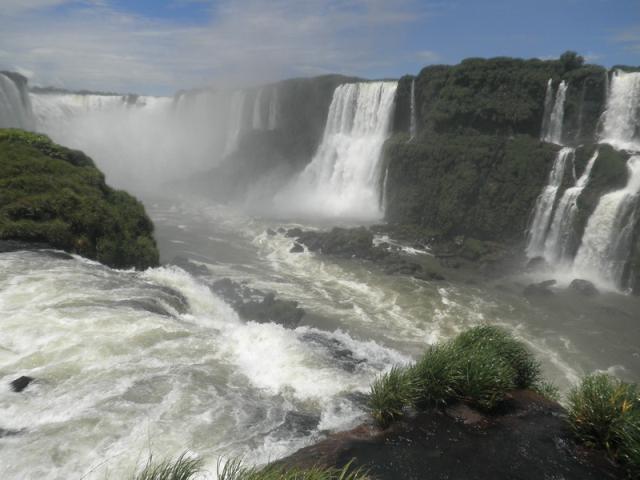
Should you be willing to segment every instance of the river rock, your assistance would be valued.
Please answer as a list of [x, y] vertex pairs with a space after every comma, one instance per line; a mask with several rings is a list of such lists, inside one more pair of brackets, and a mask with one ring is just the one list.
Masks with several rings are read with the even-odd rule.
[[533, 283], [528, 285], [524, 290], [523, 294], [528, 297], [537, 296], [546, 296], [553, 295], [553, 291], [549, 289], [551, 286], [556, 284], [556, 280], [548, 280], [537, 283]]
[[593, 283], [587, 280], [583, 279], [573, 279], [568, 288], [585, 296], [594, 296], [599, 294], [598, 290]]
[[277, 233], [277, 232], [270, 228], [269, 227], [266, 231], [267, 235], [271, 236], [275, 236]]
[[547, 261], [542, 256], [538, 256], [530, 259], [527, 263], [524, 269], [528, 272], [541, 272], [549, 270], [549, 265]]
[[296, 242], [295, 242], [290, 250], [290, 253], [300, 253], [304, 252], [304, 247], [298, 243]]
[[27, 376], [22, 376], [10, 382], [11, 389], [15, 392], [22, 392], [30, 383], [34, 381], [34, 378]]

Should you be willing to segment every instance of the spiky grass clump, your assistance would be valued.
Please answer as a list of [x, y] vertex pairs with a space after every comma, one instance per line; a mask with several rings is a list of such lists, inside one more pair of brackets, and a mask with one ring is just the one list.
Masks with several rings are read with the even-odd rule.
[[581, 384], [571, 391], [568, 398], [569, 423], [578, 440], [587, 445], [606, 449], [612, 457], [627, 465], [632, 475], [640, 475], [640, 392], [637, 385], [623, 382], [604, 374], [594, 374], [584, 378]]
[[418, 390], [415, 378], [410, 369], [399, 367], [394, 367], [388, 372], [384, 374], [373, 383], [371, 387], [371, 393], [369, 403], [371, 410], [371, 414], [378, 423], [383, 426], [387, 426], [393, 421], [402, 416], [405, 407], [411, 406], [416, 403], [416, 397]]
[[292, 468], [271, 465], [261, 468], [244, 466], [241, 460], [236, 459], [226, 462], [223, 467], [219, 462], [217, 472], [218, 480], [365, 480], [368, 478], [366, 473], [361, 469], [351, 469], [351, 462], [341, 469], [320, 467], [313, 467], [308, 469]]
[[469, 330], [460, 334], [453, 342], [465, 348], [471, 348], [481, 345], [483, 349], [492, 350], [515, 370], [516, 377], [514, 378], [515, 386], [519, 388], [531, 388], [540, 380], [541, 372], [540, 364], [535, 359], [522, 342], [517, 340], [507, 331], [499, 327], [487, 325], [483, 325]]
[[176, 460], [164, 460], [158, 463], [153, 463], [151, 456], [143, 469], [133, 477], [133, 480], [193, 480], [197, 474], [201, 472], [202, 463], [200, 459], [186, 457], [186, 453], [182, 453]]
[[481, 326], [470, 329], [449, 342], [429, 348], [417, 363], [407, 368], [396, 368], [376, 380], [372, 385], [370, 403], [373, 416], [383, 427], [402, 415], [406, 407], [423, 408], [430, 405], [441, 406], [461, 400], [485, 410], [495, 409], [505, 398], [508, 392], [515, 388], [536, 388], [540, 383], [540, 365], [522, 343], [500, 327]]

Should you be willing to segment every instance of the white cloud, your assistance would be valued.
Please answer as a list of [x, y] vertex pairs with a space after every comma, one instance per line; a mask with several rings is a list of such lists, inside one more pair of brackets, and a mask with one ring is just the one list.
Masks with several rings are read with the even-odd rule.
[[[407, 26], [429, 14], [425, 3], [418, 0], [273, 0], [268, 2], [256, 0], [224, 0], [211, 7], [211, 18], [201, 25], [190, 25], [151, 19], [116, 10], [103, 1], [40, 0], [4, 0], [14, 9], [12, 18], [0, 15], [0, 68], [20, 68], [34, 72], [34, 81], [44, 85], [54, 83], [72, 88], [152, 92], [173, 90], [211, 82], [250, 82], [316, 72], [337, 72], [372, 76], [399, 61], [403, 35]], [[42, 11], [37, 9], [63, 4], [74, 3], [73, 8], [63, 16], [52, 10]], [[425, 49], [422, 60], [434, 61], [437, 55]], [[181, 3], [208, 0], [173, 0]]]

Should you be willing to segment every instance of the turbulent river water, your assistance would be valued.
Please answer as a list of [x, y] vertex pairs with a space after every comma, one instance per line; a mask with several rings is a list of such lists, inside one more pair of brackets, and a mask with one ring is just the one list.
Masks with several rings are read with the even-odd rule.
[[[565, 391], [584, 373], [602, 369], [636, 382], [640, 377], [640, 299], [608, 292], [590, 300], [563, 292], [548, 298], [526, 300], [521, 287], [531, 279], [515, 277], [488, 282], [471, 282], [461, 273], [454, 280], [429, 283], [401, 276], [386, 276], [374, 265], [353, 260], [337, 260], [310, 253], [290, 253], [291, 239], [267, 234], [266, 229], [292, 225], [256, 218], [233, 208], [193, 198], [146, 200], [145, 204], [156, 225], [163, 266], [143, 272], [113, 270], [78, 257], [69, 258], [54, 252], [20, 252], [0, 254], [0, 386], [0, 478], [41, 479], [76, 478], [125, 478], [152, 453], [155, 458], [176, 455], [186, 450], [202, 457], [213, 479], [218, 457], [243, 456], [249, 463], [263, 463], [283, 456], [322, 437], [324, 433], [352, 427], [366, 418], [365, 395], [373, 378], [394, 364], [412, 361], [427, 344], [450, 337], [467, 326], [487, 322], [504, 325], [529, 344], [543, 364], [546, 376]], [[208, 285], [224, 276], [299, 302], [307, 313], [298, 329], [286, 329], [276, 323], [244, 322]], [[168, 263], [177, 256], [187, 257], [208, 268], [208, 275], [196, 277]], [[7, 384], [22, 374], [38, 379], [22, 393], [11, 392]]]

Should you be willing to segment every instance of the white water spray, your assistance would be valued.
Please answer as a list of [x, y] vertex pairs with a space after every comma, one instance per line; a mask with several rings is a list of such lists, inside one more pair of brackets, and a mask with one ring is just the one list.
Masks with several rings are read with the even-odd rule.
[[261, 130], [264, 128], [262, 116], [262, 112], [261, 108], [262, 102], [263, 88], [260, 88], [256, 94], [254, 100], [253, 108], [252, 125], [253, 130]]
[[35, 126], [30, 100], [26, 88], [26, 81], [22, 84], [12, 78], [8, 75], [0, 73], [0, 128], [19, 128], [29, 130], [33, 130]]
[[[554, 102], [547, 122], [543, 124], [542, 140], [548, 142], [562, 145], [562, 139], [564, 115], [564, 106], [566, 98], [566, 93], [568, 85], [565, 81], [561, 81], [557, 89]], [[547, 109], [547, 104], [550, 103], [549, 94], [549, 88], [551, 84], [549, 82], [547, 92], [547, 97], [545, 100], [545, 112]]]
[[383, 211], [380, 201], [380, 162], [382, 146], [388, 136], [397, 86], [397, 82], [368, 82], [342, 85], [336, 88], [329, 111], [323, 139], [312, 161], [289, 188], [277, 195], [275, 200], [277, 208], [288, 213], [326, 217], [338, 217], [362, 220], [374, 220], [382, 217]]
[[239, 90], [232, 93], [229, 111], [229, 121], [227, 139], [225, 146], [224, 154], [228, 155], [234, 152], [238, 145], [244, 126], [244, 115], [245, 91]]
[[596, 150], [588, 162], [582, 175], [576, 180], [575, 185], [565, 190], [556, 208], [544, 246], [544, 256], [547, 261], [551, 263], [561, 262], [566, 263], [570, 261], [572, 256], [571, 248], [574, 238], [574, 223], [577, 211], [577, 201], [582, 192], [589, 182], [591, 171], [600, 152]]
[[539, 196], [536, 203], [534, 214], [528, 234], [528, 243], [526, 249], [526, 253], [529, 258], [538, 256], [542, 254], [544, 250], [544, 244], [551, 220], [557, 194], [563, 180], [567, 160], [569, 156], [574, 154], [574, 148], [564, 147], [557, 154], [551, 171], [549, 177], [548, 183]]
[[600, 138], [600, 142], [612, 144], [615, 148], [636, 151], [640, 151], [640, 72], [628, 73], [616, 69], [611, 80], [610, 91], [604, 116], [603, 129]]
[[279, 125], [279, 94], [277, 85], [272, 87], [269, 100], [268, 117], [268, 130], [275, 130]]
[[417, 133], [417, 126], [416, 109], [415, 86], [415, 77], [411, 83], [411, 89], [410, 112], [410, 139], [414, 139]]
[[620, 289], [623, 278], [624, 268], [629, 256], [633, 230], [637, 220], [637, 209], [640, 192], [640, 156], [631, 156], [627, 163], [629, 177], [626, 187], [602, 196], [595, 210], [589, 219], [574, 264], [574, 270], [576, 274], [597, 280], [606, 285]]

